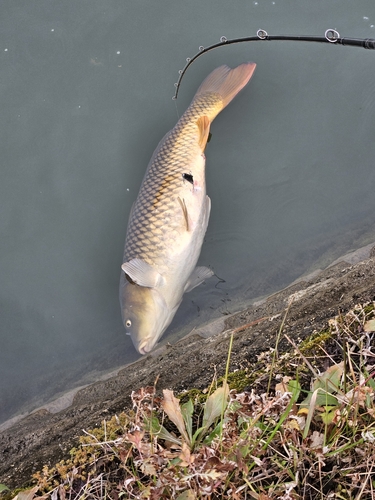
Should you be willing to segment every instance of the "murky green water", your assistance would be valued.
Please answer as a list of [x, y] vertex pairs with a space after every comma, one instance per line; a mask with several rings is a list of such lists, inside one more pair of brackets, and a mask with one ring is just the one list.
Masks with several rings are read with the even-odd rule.
[[375, 196], [374, 87], [375, 50], [294, 42], [258, 42], [222, 48], [202, 56], [191, 67], [183, 80], [177, 104], [171, 99], [179, 71], [199, 47], [216, 43], [223, 34], [229, 38], [254, 35], [260, 27], [272, 34], [323, 35], [327, 28], [336, 28], [342, 36], [375, 38], [375, 6], [367, 0], [299, 0], [226, 1], [214, 0], [177, 2], [170, 0], [125, 2], [100, 0], [17, 2], [6, 0], [1, 4], [0, 31], [0, 76], [2, 157], [0, 191], [0, 421], [72, 387], [80, 379], [91, 380], [94, 372], [111, 369], [137, 358], [130, 339], [124, 335], [118, 302], [118, 283], [127, 218], [154, 147], [184, 111], [199, 84], [210, 71], [223, 63], [232, 66], [250, 60], [259, 64], [250, 84], [212, 124], [213, 138], [207, 149], [207, 189], [212, 201], [211, 218], [200, 262], [213, 268], [225, 282], [213, 279], [187, 296], [164, 339], [178, 337], [178, 331], [236, 309], [245, 302], [286, 285], [302, 273], [374, 239]]

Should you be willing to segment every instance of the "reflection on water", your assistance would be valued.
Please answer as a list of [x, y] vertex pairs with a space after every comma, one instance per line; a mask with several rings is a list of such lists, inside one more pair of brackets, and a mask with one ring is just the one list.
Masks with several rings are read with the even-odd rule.
[[199, 263], [211, 266], [218, 275], [187, 295], [163, 341], [176, 338], [201, 322], [232, 312], [245, 303], [280, 288], [311, 268], [326, 265], [340, 255], [374, 239], [375, 175], [373, 52], [362, 49], [287, 42], [266, 42], [221, 48], [202, 57], [190, 67], [183, 81], [177, 103], [172, 101], [176, 76], [186, 57], [195, 53], [200, 45], [209, 45], [225, 34], [231, 38], [253, 34], [261, 27], [272, 33], [323, 34], [328, 27], [337, 27], [343, 36], [374, 37], [374, 25], [365, 1], [342, 0], [339, 5], [305, 1], [300, 12], [290, 0], [255, 2], [238, 0], [235, 7], [221, 0], [207, 0], [203, 5], [196, 0], [175, 7], [169, 0], [152, 3], [114, 4], [96, 0], [74, 4], [68, 12], [60, 3], [42, 0], [37, 4], [25, 1], [22, 8], [9, 1], [4, 4], [0, 21], [0, 70], [2, 161], [0, 237], [0, 421], [93, 378], [102, 370], [111, 370], [138, 357], [129, 339], [124, 335], [118, 302], [118, 284], [127, 218], [148, 162], [157, 143], [174, 124], [189, 103], [198, 85], [211, 70], [222, 64], [234, 66], [251, 59], [259, 65], [251, 83], [212, 125], [213, 138], [207, 149], [207, 188], [213, 211]]

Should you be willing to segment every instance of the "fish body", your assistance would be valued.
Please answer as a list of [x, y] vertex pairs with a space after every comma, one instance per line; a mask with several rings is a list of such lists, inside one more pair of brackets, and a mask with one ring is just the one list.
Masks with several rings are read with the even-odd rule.
[[196, 266], [209, 220], [211, 201], [206, 194], [204, 150], [209, 136], [210, 124], [217, 115], [249, 81], [255, 69], [255, 63], [245, 63], [233, 69], [223, 65], [213, 71], [202, 83], [189, 106], [176, 125], [159, 143], [149, 163], [137, 198], [132, 208], [128, 224], [120, 283], [120, 300], [123, 322], [127, 333], [131, 335], [135, 348], [142, 354], [149, 352], [170, 324], [182, 300], [183, 294], [193, 289], [213, 274], [210, 269]]

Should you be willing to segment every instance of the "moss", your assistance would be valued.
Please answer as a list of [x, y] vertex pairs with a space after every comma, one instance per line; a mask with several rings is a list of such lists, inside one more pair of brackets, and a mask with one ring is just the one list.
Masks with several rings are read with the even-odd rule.
[[22, 490], [18, 489], [15, 489], [17, 490], [9, 491], [5, 492], [0, 494], [0, 496], [1, 500], [9, 500], [13, 499], [18, 492]]
[[[230, 389], [235, 389], [238, 393], [243, 391], [246, 387], [250, 385], [251, 381], [248, 375], [247, 370], [242, 369], [228, 374], [227, 381]], [[225, 377], [221, 377], [218, 381], [218, 385], [221, 385]]]
[[[73, 475], [72, 470], [74, 470], [74, 481], [80, 480], [84, 483], [87, 479], [87, 475], [90, 474], [92, 467], [90, 464], [95, 463], [98, 457], [104, 454], [103, 449], [95, 445], [95, 441], [98, 443], [104, 443], [113, 441], [126, 432], [131, 417], [124, 413], [114, 416], [108, 421], [104, 420], [100, 426], [89, 430], [88, 433], [79, 437], [80, 447], [72, 448], [69, 453], [71, 458], [62, 460], [53, 467], [45, 465], [42, 470], [33, 475], [33, 479], [37, 481], [39, 485], [40, 491], [49, 491], [57, 486], [62, 482], [68, 484]], [[11, 497], [8, 498], [14, 498], [14, 491]]]
[[123, 434], [124, 430], [127, 426], [131, 420], [127, 414], [121, 412], [121, 414], [114, 416], [108, 421], [105, 420], [105, 425], [103, 424], [99, 427], [95, 428], [90, 431], [91, 436], [87, 435], [80, 437], [80, 443], [86, 445], [93, 442], [92, 435], [96, 438], [98, 442], [110, 441], [115, 440], [118, 436]]
[[31, 483], [29, 486], [21, 488], [17, 488], [13, 490], [5, 491], [1, 493], [0, 492], [0, 496], [1, 500], [12, 500], [17, 494], [27, 490], [33, 487], [33, 486]]
[[363, 310], [366, 315], [367, 315], [374, 311], [375, 306], [373, 302], [372, 304], [369, 304], [363, 307]]
[[194, 388], [191, 389], [183, 393], [177, 395], [177, 397], [180, 401], [182, 405], [183, 404], [187, 402], [188, 402], [190, 398], [194, 404], [203, 404], [206, 400], [209, 394], [207, 390], [204, 391]]
[[[249, 375], [247, 370], [242, 369], [228, 374], [227, 381], [230, 389], [234, 389], [238, 392], [242, 392], [245, 388], [252, 384], [262, 372], [262, 371]], [[194, 404], [203, 404], [206, 400], [210, 393], [214, 390], [212, 386], [202, 390], [193, 388], [183, 393], [177, 395], [177, 396], [182, 404], [186, 402], [190, 399], [192, 400]], [[217, 386], [221, 386], [225, 377], [220, 377], [217, 381]]]
[[316, 354], [317, 349], [322, 347], [332, 338], [332, 334], [331, 330], [324, 330], [313, 334], [302, 342], [299, 347], [302, 354], [307, 356], [311, 355]]

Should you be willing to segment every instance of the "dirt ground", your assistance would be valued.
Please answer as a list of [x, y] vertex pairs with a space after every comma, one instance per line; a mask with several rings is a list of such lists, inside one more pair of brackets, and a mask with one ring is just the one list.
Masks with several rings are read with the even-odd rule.
[[[66, 457], [70, 449], [76, 445], [78, 436], [82, 434], [82, 429], [93, 428], [103, 420], [130, 407], [130, 395], [132, 391], [147, 385], [153, 385], [158, 376], [157, 389], [169, 388], [179, 392], [185, 389], [207, 387], [215, 375], [219, 377], [224, 374], [231, 331], [235, 331], [230, 370], [250, 368], [255, 364], [258, 355], [273, 346], [289, 303], [292, 299], [282, 331], [297, 343], [310, 335], [327, 327], [328, 320], [341, 312], [346, 312], [355, 305], [375, 300], [375, 247], [368, 247], [366, 259], [357, 263], [350, 257], [318, 274], [311, 275], [243, 311], [224, 318], [207, 327], [195, 331], [173, 346], [165, 346], [123, 369], [115, 376], [82, 389], [75, 396], [71, 405], [58, 413], [51, 413], [45, 409], [37, 411], [0, 433], [0, 482], [11, 488], [24, 486], [29, 481], [32, 473], [42, 468], [44, 464], [51, 465]], [[281, 338], [278, 351], [286, 351], [292, 349], [286, 338]]]

